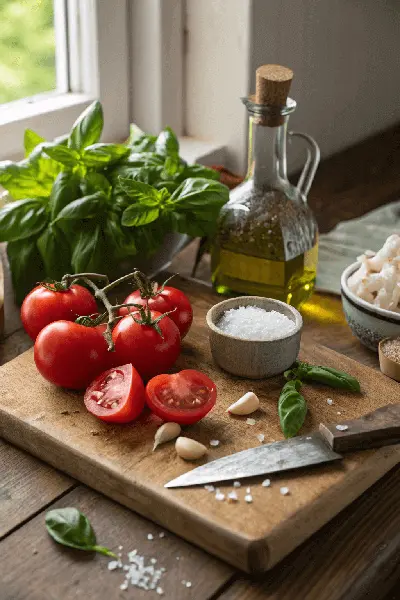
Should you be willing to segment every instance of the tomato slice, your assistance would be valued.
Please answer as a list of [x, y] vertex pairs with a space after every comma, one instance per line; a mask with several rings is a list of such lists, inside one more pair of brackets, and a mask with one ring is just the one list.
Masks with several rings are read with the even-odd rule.
[[144, 408], [145, 402], [145, 392], [143, 383], [138, 373], [131, 364], [127, 364], [120, 367], [113, 368], [106, 371], [100, 375], [90, 384], [85, 393], [84, 402], [87, 409], [90, 413], [104, 421], [119, 423], [126, 423], [132, 421], [138, 417]]
[[181, 424], [192, 424], [203, 418], [215, 405], [217, 393], [215, 383], [204, 374], [195, 370], [184, 370], [178, 373], [170, 375], [162, 374], [151, 379], [146, 386], [146, 400], [149, 407], [155, 414], [165, 421], [175, 422]]

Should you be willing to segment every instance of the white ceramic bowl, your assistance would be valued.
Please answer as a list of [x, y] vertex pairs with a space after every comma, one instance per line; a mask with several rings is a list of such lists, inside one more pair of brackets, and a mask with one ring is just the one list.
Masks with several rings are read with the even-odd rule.
[[400, 314], [377, 307], [356, 296], [354, 293], [349, 290], [347, 283], [348, 279], [359, 267], [360, 263], [357, 262], [352, 264], [344, 270], [341, 279], [341, 286], [342, 304], [346, 319], [353, 333], [360, 341], [364, 345], [375, 352], [378, 352], [378, 345], [381, 340], [388, 337], [400, 336]]
[[[301, 331], [303, 323], [301, 315], [296, 309], [281, 301], [257, 296], [242, 296], [223, 301], [215, 305], [208, 311], [206, 319], [210, 332], [210, 347], [215, 362], [226, 371], [234, 375], [254, 379], [268, 378], [280, 373], [291, 367], [298, 355], [300, 346]], [[274, 310], [283, 314], [293, 321], [295, 328], [291, 333], [283, 335], [271, 341], [243, 339], [223, 332], [217, 325], [224, 312], [240, 306], [256, 306], [269, 311]]]

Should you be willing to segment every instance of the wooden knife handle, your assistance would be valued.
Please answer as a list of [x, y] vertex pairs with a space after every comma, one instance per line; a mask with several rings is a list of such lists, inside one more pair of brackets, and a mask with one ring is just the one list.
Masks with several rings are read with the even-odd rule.
[[318, 429], [334, 452], [341, 452], [365, 449], [400, 443], [400, 404], [390, 404], [365, 415], [358, 419], [341, 422], [338, 426], [347, 426], [347, 429], [343, 431], [337, 429], [337, 424], [331, 424], [325, 425], [321, 423]]

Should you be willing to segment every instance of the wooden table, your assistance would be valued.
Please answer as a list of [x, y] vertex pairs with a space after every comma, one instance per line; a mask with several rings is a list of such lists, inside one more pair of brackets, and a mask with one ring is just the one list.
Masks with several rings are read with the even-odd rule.
[[[5, 442], [0, 441], [1, 483], [0, 483], [0, 535], [3, 543], [0, 575], [0, 600], [113, 600], [119, 598], [158, 598], [157, 594], [131, 588], [120, 591], [121, 576], [107, 570], [107, 558], [82, 554], [54, 545], [45, 532], [44, 514], [51, 506], [76, 506], [89, 516], [100, 542], [114, 546], [119, 543], [126, 551], [137, 548], [140, 553], [157, 557], [160, 564], [172, 564], [162, 579], [166, 597], [172, 600], [395, 600], [400, 598], [400, 466], [391, 471], [372, 488], [270, 572], [257, 579], [250, 579], [229, 566], [169, 533], [163, 540], [148, 541], [148, 533], [155, 533], [159, 527]], [[329, 229], [337, 220], [359, 214], [391, 199], [400, 192], [399, 170], [390, 166], [399, 161], [376, 160], [386, 177], [374, 202], [371, 194], [363, 197], [366, 198], [363, 212], [353, 199], [363, 191], [362, 180], [375, 179], [377, 170], [366, 168], [358, 176], [356, 171], [351, 184], [348, 176], [348, 163], [365, 156], [365, 147], [376, 148], [380, 144], [387, 150], [387, 141], [399, 139], [399, 128], [385, 135], [386, 145], [378, 140], [373, 144], [369, 140], [358, 153], [352, 150], [338, 163], [337, 156], [323, 164], [311, 201], [319, 215], [319, 193], [325, 195], [325, 203], [336, 196], [336, 211], [330, 208], [325, 211], [326, 222], [320, 218], [322, 229]], [[361, 346], [349, 331], [342, 313], [339, 297], [316, 294], [311, 302], [304, 307], [305, 338], [311, 338], [377, 369], [377, 357]], [[22, 329], [17, 308], [13, 305], [9, 274], [5, 268], [5, 337], [0, 344], [0, 364], [4, 364], [31, 346], [31, 341]], [[181, 273], [189, 272], [195, 248], [188, 247], [172, 266]], [[180, 280], [179, 286], [190, 290], [190, 281]], [[207, 277], [207, 263], [202, 265], [201, 273]], [[182, 580], [192, 582], [190, 589], [182, 584]]]

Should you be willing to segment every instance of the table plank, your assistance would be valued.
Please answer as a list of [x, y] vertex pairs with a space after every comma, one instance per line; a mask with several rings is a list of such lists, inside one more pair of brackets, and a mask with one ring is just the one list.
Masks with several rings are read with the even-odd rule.
[[2, 469], [2, 475], [0, 483], [0, 539], [42, 509], [46, 505], [52, 502], [61, 495], [72, 488], [74, 481], [65, 475], [26, 453], [5, 442], [0, 439], [0, 464], [7, 466]]
[[[165, 591], [165, 597], [171, 600], [198, 600], [213, 597], [221, 587], [226, 585], [234, 575], [233, 569], [168, 532], [162, 540], [157, 536], [162, 530], [158, 526], [83, 486], [80, 486], [50, 507], [74, 506], [88, 516], [96, 532], [98, 542], [118, 552], [118, 546], [123, 546], [122, 555], [126, 565], [126, 553], [134, 549], [147, 558], [146, 565], [151, 556], [157, 559], [157, 566], [167, 568], [160, 584]], [[124, 580], [124, 574], [118, 570], [111, 572], [106, 568], [110, 559], [103, 556], [83, 553], [56, 545], [45, 532], [44, 513], [40, 513], [22, 528], [10, 535], [2, 544], [2, 566], [4, 574], [2, 585], [2, 598], [9, 600], [75, 600], [79, 598], [95, 598], [111, 600], [125, 597], [119, 586]], [[134, 588], [124, 592], [127, 598], [141, 599], [158, 597], [157, 594]], [[182, 580], [191, 582], [190, 588], [182, 584]], [[150, 541], [146, 538], [150, 532], [155, 539]]]
[[352, 505], [341, 513], [321, 530], [260, 580], [242, 578], [236, 582], [221, 596], [221, 600], [364, 600], [368, 597], [372, 600], [380, 600], [391, 590], [399, 575], [400, 565], [400, 465], [393, 470]]

